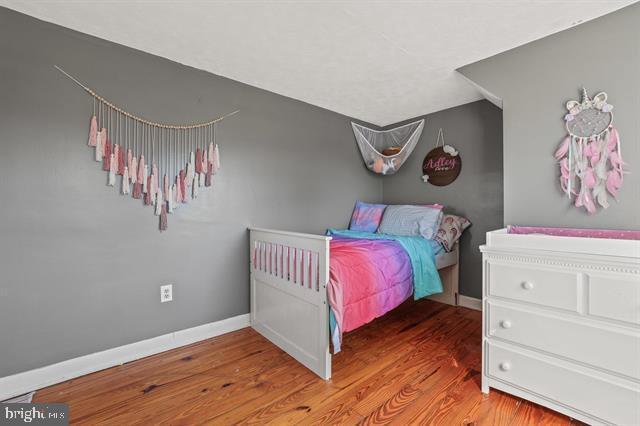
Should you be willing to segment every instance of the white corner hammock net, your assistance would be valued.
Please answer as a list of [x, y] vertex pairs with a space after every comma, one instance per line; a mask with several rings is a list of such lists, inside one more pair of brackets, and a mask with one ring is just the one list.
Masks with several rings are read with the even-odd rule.
[[424, 126], [424, 119], [392, 129], [383, 131], [374, 130], [352, 122], [353, 131], [359, 148], [366, 165], [368, 169], [379, 174], [386, 175], [395, 174], [399, 169], [414, 149], [421, 136]]

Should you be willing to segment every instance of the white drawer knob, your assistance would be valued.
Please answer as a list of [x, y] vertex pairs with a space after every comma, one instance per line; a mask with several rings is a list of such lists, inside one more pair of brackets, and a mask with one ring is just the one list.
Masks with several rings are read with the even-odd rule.
[[511, 328], [512, 324], [511, 321], [507, 320], [503, 320], [500, 322], [500, 326], [505, 329], [507, 329]]
[[522, 288], [526, 290], [530, 290], [534, 288], [534, 284], [533, 283], [529, 281], [526, 281], [522, 283]]
[[499, 367], [501, 371], [507, 372], [508, 371], [511, 369], [511, 365], [509, 362], [505, 361], [505, 362], [500, 363]]

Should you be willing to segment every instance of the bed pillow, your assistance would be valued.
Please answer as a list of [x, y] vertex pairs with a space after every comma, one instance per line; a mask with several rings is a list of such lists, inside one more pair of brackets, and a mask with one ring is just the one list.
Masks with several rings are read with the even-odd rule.
[[421, 236], [427, 239], [434, 239], [442, 217], [442, 209], [435, 207], [404, 205], [389, 205], [385, 211], [382, 220], [378, 229], [379, 233], [389, 234], [399, 236]]
[[445, 214], [443, 218], [435, 238], [443, 247], [448, 253], [452, 250], [455, 244], [461, 236], [464, 230], [471, 225], [471, 222], [467, 219], [463, 217], [449, 214]]
[[383, 214], [387, 205], [383, 204], [371, 204], [357, 201], [353, 211], [350, 224], [349, 229], [353, 231], [370, 232], [376, 232], [383, 216]]

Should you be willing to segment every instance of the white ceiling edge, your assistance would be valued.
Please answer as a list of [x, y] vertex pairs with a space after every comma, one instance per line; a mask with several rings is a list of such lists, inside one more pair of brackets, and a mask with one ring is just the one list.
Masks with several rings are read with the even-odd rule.
[[489, 91], [485, 88], [461, 73], [459, 74], [468, 81], [468, 83], [475, 87], [484, 98], [485, 99], [501, 109], [503, 109], [503, 99]]
[[373, 124], [384, 126], [481, 99], [491, 97], [455, 70], [463, 66], [558, 32], [634, 3], [639, 0], [508, 0], [352, 1], [199, 1], [141, 0], [124, 2], [115, 0], [89, 1], [52, 0], [42, 1], [0, 0], [1, 5], [43, 20], [156, 55]]

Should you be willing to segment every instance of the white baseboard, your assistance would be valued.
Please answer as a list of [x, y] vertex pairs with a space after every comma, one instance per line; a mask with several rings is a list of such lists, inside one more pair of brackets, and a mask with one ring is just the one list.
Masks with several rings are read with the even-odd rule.
[[462, 295], [458, 295], [458, 305], [464, 307], [475, 310], [482, 311], [482, 300], [480, 299], [475, 298]]
[[122, 364], [162, 352], [244, 328], [250, 326], [250, 314], [245, 314], [179, 331], [178, 331], [141, 341], [60, 362], [55, 364], [0, 378], [0, 401], [20, 395], [77, 377]]

